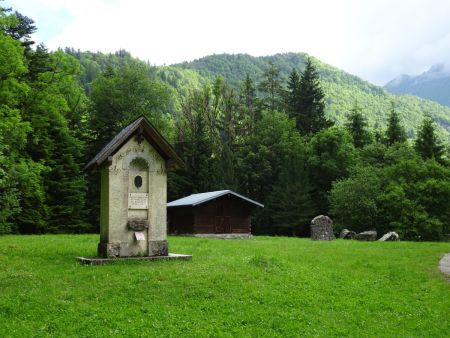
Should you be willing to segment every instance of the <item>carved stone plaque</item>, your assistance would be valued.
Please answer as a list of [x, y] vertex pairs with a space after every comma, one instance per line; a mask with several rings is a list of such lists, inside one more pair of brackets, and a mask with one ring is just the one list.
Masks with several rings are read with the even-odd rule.
[[147, 228], [148, 228], [149, 224], [148, 220], [144, 219], [133, 218], [128, 220], [127, 224], [129, 228], [130, 229], [136, 231], [142, 231]]
[[148, 209], [148, 193], [129, 193], [128, 196], [128, 209]]

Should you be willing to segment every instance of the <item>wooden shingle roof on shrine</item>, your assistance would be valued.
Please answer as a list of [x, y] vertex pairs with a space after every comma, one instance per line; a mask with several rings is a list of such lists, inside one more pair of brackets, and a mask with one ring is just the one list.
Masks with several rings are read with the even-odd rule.
[[182, 159], [178, 156], [172, 146], [168, 142], [148, 120], [145, 116], [141, 116], [124, 128], [86, 165], [84, 169], [86, 170], [93, 167], [99, 167], [113, 155], [132, 137], [145, 138], [160, 155], [166, 160], [167, 168], [172, 169], [184, 166]]

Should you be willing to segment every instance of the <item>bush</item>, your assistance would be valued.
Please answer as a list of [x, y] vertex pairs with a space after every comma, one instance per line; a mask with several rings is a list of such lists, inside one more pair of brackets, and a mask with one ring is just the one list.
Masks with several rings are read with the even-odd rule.
[[334, 184], [330, 194], [331, 213], [337, 225], [336, 229], [339, 230], [345, 227], [355, 231], [374, 229], [380, 234], [390, 231], [395, 231], [399, 233], [402, 239], [413, 240], [442, 240], [449, 231], [450, 215], [450, 169], [432, 160], [424, 161], [417, 157], [404, 159], [400, 156], [395, 163], [380, 168], [369, 166], [355, 170], [348, 179], [339, 181]]

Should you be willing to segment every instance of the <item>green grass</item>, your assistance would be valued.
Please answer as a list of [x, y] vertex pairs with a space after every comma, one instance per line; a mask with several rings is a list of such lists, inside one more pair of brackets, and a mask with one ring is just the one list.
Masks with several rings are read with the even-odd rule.
[[307, 239], [256, 237], [250, 240], [222, 240], [170, 237], [170, 252], [194, 254], [193, 261], [149, 262], [122, 262], [104, 266], [82, 266], [75, 261], [76, 256], [95, 256], [98, 235], [47, 235], [43, 236], [0, 236], [0, 337], [62, 336], [93, 337], [129, 336], [162, 337], [317, 337], [367, 336], [372, 337], [450, 337], [450, 285], [438, 271], [437, 264], [443, 253], [450, 252], [450, 243], [373, 243], [337, 240], [332, 242], [313, 242]]

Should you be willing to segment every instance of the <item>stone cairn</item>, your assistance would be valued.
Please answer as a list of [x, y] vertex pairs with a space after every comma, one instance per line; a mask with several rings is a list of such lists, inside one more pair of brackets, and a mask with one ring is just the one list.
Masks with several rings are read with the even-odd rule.
[[311, 239], [314, 240], [334, 240], [335, 238], [333, 231], [333, 224], [332, 220], [328, 216], [320, 215], [314, 218], [311, 222]]

